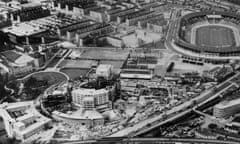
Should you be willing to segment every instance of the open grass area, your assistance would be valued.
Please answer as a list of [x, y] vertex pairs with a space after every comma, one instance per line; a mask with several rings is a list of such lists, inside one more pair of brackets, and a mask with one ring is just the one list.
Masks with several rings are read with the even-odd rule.
[[60, 59], [61, 58], [55, 57], [48, 65], [48, 67], [53, 67], [57, 64]]
[[48, 84], [50, 85], [62, 82], [67, 80], [67, 77], [64, 75], [60, 73], [56, 72], [39, 72], [35, 73], [29, 77], [28, 77], [25, 79], [23, 80], [26, 81], [31, 77], [32, 77], [38, 80], [47, 80]]
[[86, 69], [90, 69], [92, 66], [97, 65], [97, 61], [91, 60], [70, 60], [66, 59], [68, 60], [63, 60], [58, 67], [61, 68], [79, 68]]
[[62, 72], [68, 75], [70, 79], [75, 79], [80, 77], [81, 76], [85, 76], [89, 70], [90, 69], [86, 69], [74, 68], [64, 68], [60, 70]]
[[129, 54], [129, 50], [117, 49], [88, 49], [84, 51], [81, 56], [82, 59], [97, 60], [126, 60]]
[[8, 58], [8, 60], [9, 60], [13, 62], [21, 56], [21, 55], [13, 51], [5, 51], [1, 53], [0, 54]]
[[[20, 101], [33, 100], [35, 99], [41, 94], [50, 86], [54, 84], [60, 83], [64, 81], [68, 80], [68, 77], [62, 73], [56, 72], [37, 72], [32, 74], [31, 74], [20, 80], [18, 80], [12, 81], [8, 83], [8, 87], [13, 89], [14, 91], [14, 95], [8, 100], [6, 101], [12, 101], [12, 102], [16, 101]], [[21, 83], [25, 84], [24, 85], [21, 89]]]
[[234, 46], [235, 45], [235, 41], [234, 34], [232, 30], [226, 27], [218, 26], [203, 26], [205, 27], [198, 28], [196, 32], [196, 44], [200, 46], [207, 47], [213, 47], [217, 48]]

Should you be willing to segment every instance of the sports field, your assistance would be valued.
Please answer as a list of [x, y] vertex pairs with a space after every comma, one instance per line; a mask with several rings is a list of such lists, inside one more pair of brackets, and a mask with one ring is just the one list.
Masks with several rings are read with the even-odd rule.
[[85, 52], [82, 52], [81, 57], [82, 59], [95, 60], [126, 60], [129, 54], [129, 50], [117, 49], [106, 49], [100, 48], [97, 48], [93, 49], [87, 49], [83, 51]]
[[67, 60], [63, 60], [58, 67], [61, 68], [75, 68], [86, 69], [90, 69], [92, 66], [96, 66], [97, 64], [97, 62], [93, 60], [73, 60], [65, 59]]
[[87, 72], [88, 74], [89, 69], [85, 69], [75, 68], [64, 68], [60, 70], [62, 72], [68, 75], [70, 79], [80, 78], [78, 77], [82, 76], [86, 76]]
[[233, 31], [229, 28], [220, 26], [203, 26], [205, 27], [198, 28], [196, 32], [196, 44], [200, 46], [214, 47], [218, 48], [219, 47], [227, 47], [235, 45], [235, 40]]

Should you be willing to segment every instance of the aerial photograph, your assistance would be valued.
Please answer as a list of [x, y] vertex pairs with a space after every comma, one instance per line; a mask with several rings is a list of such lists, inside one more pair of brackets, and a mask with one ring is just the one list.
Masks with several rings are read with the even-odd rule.
[[0, 0], [0, 144], [240, 144], [240, 0]]

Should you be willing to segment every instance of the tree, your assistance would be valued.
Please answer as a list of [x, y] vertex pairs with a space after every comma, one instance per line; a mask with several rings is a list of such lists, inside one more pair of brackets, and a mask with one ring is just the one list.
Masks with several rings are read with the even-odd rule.
[[212, 129], [216, 129], [218, 126], [215, 124], [212, 123], [208, 125], [208, 128]]
[[0, 51], [4, 51], [8, 49], [8, 45], [5, 44], [8, 44], [10, 42], [9, 39], [8, 35], [5, 33], [1, 31], [0, 32], [0, 42], [1, 50]]
[[4, 88], [7, 82], [7, 81], [4, 77], [4, 76], [0, 74], [0, 95], [1, 93], [0, 99], [7, 95], [9, 93], [4, 89], [6, 88]]
[[1, 1], [7, 3], [11, 1], [12, 0], [3, 0]]
[[31, 76], [25, 83], [25, 87], [33, 87], [33, 84], [34, 86], [37, 82], [37, 79]]
[[238, 0], [227, 0], [230, 2], [235, 4], [240, 5], [240, 1]]

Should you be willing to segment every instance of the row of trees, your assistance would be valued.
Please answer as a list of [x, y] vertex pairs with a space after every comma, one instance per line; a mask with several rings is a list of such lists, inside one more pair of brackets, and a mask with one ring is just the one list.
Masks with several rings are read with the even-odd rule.
[[5, 78], [4, 80], [4, 78], [0, 73], [0, 99], [1, 99], [7, 95], [8, 93], [5, 89], [4, 87], [7, 82]]
[[238, 0], [228, 0], [229, 2], [240, 5], [240, 1]]

